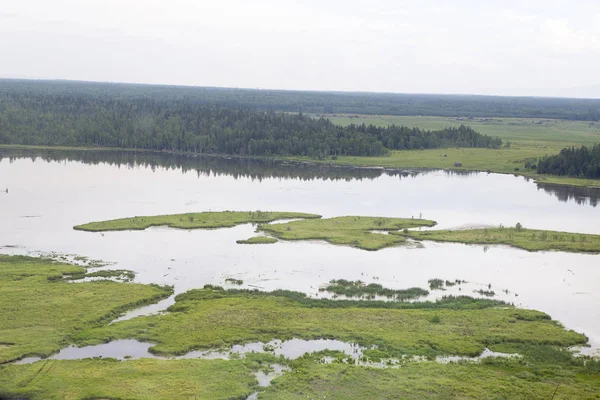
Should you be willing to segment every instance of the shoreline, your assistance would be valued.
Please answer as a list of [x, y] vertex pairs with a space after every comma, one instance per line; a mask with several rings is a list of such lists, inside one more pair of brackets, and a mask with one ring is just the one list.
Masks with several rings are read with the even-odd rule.
[[[163, 155], [178, 155], [192, 158], [197, 157], [207, 157], [219, 159], [233, 159], [262, 161], [266, 160], [283, 163], [302, 165], [321, 165], [331, 167], [354, 169], [379, 170], [386, 172], [431, 171], [463, 172], [497, 174], [519, 176], [533, 180], [537, 184], [543, 185], [547, 184], [579, 188], [600, 189], [600, 180], [596, 181], [591, 179], [577, 178], [563, 176], [528, 174], [521, 171], [510, 172], [494, 170], [472, 169], [466, 167], [452, 168], [396, 166], [369, 164], [362, 165], [332, 160], [319, 160], [294, 157], [268, 156], [247, 156], [223, 154], [182, 152], [178, 151], [147, 149], [139, 149], [112, 147], [90, 147], [68, 146], [22, 145], [0, 144], [0, 149], [17, 150], [49, 150], [72, 151], [97, 151], [101, 152], [116, 151], [135, 153]], [[569, 182], [560, 182], [567, 179]]]

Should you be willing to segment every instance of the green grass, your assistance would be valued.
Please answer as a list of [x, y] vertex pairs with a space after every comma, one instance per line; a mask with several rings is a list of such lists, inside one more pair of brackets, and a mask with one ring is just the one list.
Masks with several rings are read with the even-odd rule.
[[444, 230], [397, 232], [392, 233], [420, 240], [427, 240], [447, 242], [455, 242], [471, 244], [503, 244], [531, 251], [555, 250], [569, 252], [600, 252], [600, 235], [537, 230], [521, 228], [488, 228], [484, 229]]
[[40, 356], [48, 356], [68, 344], [71, 336], [82, 329], [105, 324], [123, 312], [167, 297], [172, 293], [172, 289], [151, 285], [129, 284], [106, 281], [75, 283], [64, 282], [62, 276], [86, 273], [83, 267], [55, 262], [46, 259], [18, 256], [8, 256], [0, 255], [0, 345], [0, 363], [35, 355]]
[[[577, 369], [558, 368], [556, 376], [548, 376], [541, 374], [533, 367], [509, 361], [506, 365], [446, 364], [438, 364], [431, 362], [408, 363], [399, 368], [389, 369], [380, 369], [346, 365], [342, 363], [324, 364], [317, 363], [310, 356], [293, 362], [294, 372], [275, 379], [272, 386], [261, 391], [260, 399], [292, 400], [325, 398], [332, 400], [361, 399], [440, 399], [448, 400], [469, 399], [488, 399], [497, 400], [504, 399], [541, 400], [600, 399], [600, 375], [591, 373], [581, 372]], [[556, 397], [552, 395], [557, 388]]]
[[242, 240], [237, 240], [236, 243], [239, 244], [271, 244], [276, 243], [279, 241], [276, 239], [271, 237], [265, 236], [256, 236], [248, 239]]
[[311, 214], [288, 212], [270, 212], [256, 211], [252, 212], [232, 211], [225, 211], [223, 212], [208, 212], [151, 216], [142, 216], [89, 223], [75, 226], [74, 229], [93, 232], [127, 230], [143, 230], [153, 226], [167, 226], [175, 228], [188, 229], [202, 229], [232, 227], [240, 224], [251, 223], [261, 223], [272, 222], [278, 220], [304, 218], [312, 219], [321, 217], [319, 215]]
[[204, 360], [156, 360], [148, 359], [125, 361], [93, 359], [72, 361], [63, 361], [49, 360], [27, 365], [15, 365], [0, 367], [0, 398], [15, 398], [19, 395], [35, 400], [120, 399], [244, 399], [256, 390], [256, 379], [244, 361]]
[[348, 297], [354, 297], [372, 299], [376, 296], [380, 296], [402, 301], [412, 299], [416, 299], [420, 297], [427, 296], [429, 292], [423, 289], [415, 287], [407, 289], [397, 290], [385, 288], [380, 284], [373, 283], [367, 284], [360, 281], [350, 281], [343, 279], [331, 280], [327, 286], [319, 289], [319, 291], [324, 291]]
[[309, 219], [276, 224], [260, 225], [259, 230], [267, 232], [280, 239], [289, 240], [324, 240], [335, 245], [347, 245], [366, 250], [377, 250], [405, 242], [404, 237], [370, 232], [374, 231], [392, 231], [401, 229], [427, 226], [430, 227], [436, 225], [435, 221], [419, 219], [409, 219], [374, 217], [347, 216], [325, 219]]
[[[512, 173], [532, 177], [535, 181], [568, 185], [600, 187], [600, 180], [584, 179], [547, 175], [538, 175], [535, 170], [525, 170], [525, 160], [558, 153], [563, 147], [590, 145], [600, 142], [600, 123], [590, 127], [589, 122], [579, 121], [568, 121], [543, 119], [544, 124], [535, 124], [541, 119], [524, 119], [494, 118], [457, 121], [456, 118], [434, 117], [387, 116], [362, 116], [358, 119], [339, 115], [330, 118], [334, 123], [343, 125], [361, 123], [385, 126], [393, 124], [432, 130], [465, 124], [483, 134], [500, 137], [503, 141], [512, 143], [509, 149], [504, 147], [500, 149], [458, 148], [399, 151], [392, 151], [391, 156], [375, 157], [339, 157], [335, 160], [326, 160], [327, 163], [344, 164], [362, 166], [376, 166], [392, 168], [425, 168], [488, 171], [503, 173]], [[462, 162], [462, 167], [454, 167], [455, 162]]]
[[[547, 315], [538, 311], [518, 309], [508, 306], [458, 310], [441, 308], [431, 309], [406, 309], [353, 307], [355, 303], [339, 301], [336, 307], [312, 307], [276, 293], [254, 294], [250, 291], [230, 291], [203, 289], [179, 295], [167, 314], [140, 317], [98, 328], [81, 331], [76, 338], [82, 345], [129, 338], [156, 343], [151, 352], [164, 355], [184, 354], [192, 350], [215, 348], [256, 341], [267, 342], [274, 339], [302, 338], [306, 339], [329, 338], [358, 343], [367, 346], [375, 345], [392, 356], [407, 354], [436, 355], [440, 354], [479, 355], [488, 345], [507, 343], [549, 344], [564, 346], [586, 343], [587, 338], [581, 334], [565, 330]], [[436, 316], [440, 319], [433, 324], [432, 317]]]

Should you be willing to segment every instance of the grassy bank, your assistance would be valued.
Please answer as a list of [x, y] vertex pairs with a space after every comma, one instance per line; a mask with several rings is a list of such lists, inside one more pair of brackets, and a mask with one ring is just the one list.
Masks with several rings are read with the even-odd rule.
[[288, 212], [274, 212], [252, 211], [248, 212], [230, 211], [222, 212], [208, 212], [151, 216], [139, 216], [135, 217], [88, 223], [75, 226], [74, 229], [93, 232], [127, 230], [143, 230], [153, 226], [167, 226], [175, 228], [188, 229], [202, 229], [232, 227], [240, 224], [251, 223], [263, 223], [272, 222], [278, 220], [304, 218], [313, 219], [321, 217], [319, 215], [311, 214]]
[[284, 240], [324, 240], [335, 245], [347, 245], [366, 250], [376, 250], [399, 244], [405, 241], [404, 237], [370, 232], [374, 231], [392, 231], [401, 229], [427, 226], [430, 227], [436, 225], [435, 221], [416, 219], [410, 219], [375, 217], [348, 216], [325, 219], [309, 219], [278, 224], [260, 225], [258, 229]]
[[32, 400], [121, 399], [244, 399], [256, 389], [257, 382], [246, 362], [240, 361], [208, 360], [159, 360], [145, 359], [122, 362], [108, 359], [86, 359], [88, 360], [64, 361], [49, 360], [28, 365], [15, 365], [0, 367], [0, 398], [20, 398], [24, 396]]
[[153, 285], [127, 284], [108, 281], [85, 282], [76, 284], [65, 282], [62, 277], [85, 273], [85, 268], [73, 265], [58, 263], [45, 259], [17, 256], [0, 256], [0, 364], [28, 356], [47, 356], [67, 345], [71, 336], [81, 329], [103, 325], [123, 312], [167, 297], [172, 293], [171, 289]]
[[333, 301], [327, 302], [331, 307], [307, 307], [305, 303], [277, 293], [257, 293], [242, 290], [230, 291], [203, 289], [179, 295], [169, 314], [142, 317], [80, 332], [76, 339], [81, 343], [91, 344], [113, 340], [130, 338], [157, 343], [149, 350], [162, 355], [183, 354], [192, 350], [212, 348], [256, 341], [267, 342], [274, 339], [302, 338], [306, 339], [331, 338], [369, 346], [376, 345], [392, 357], [407, 354], [436, 355], [451, 354], [476, 356], [491, 344], [512, 343], [549, 344], [567, 346], [585, 343], [587, 339], [581, 334], [565, 330], [544, 313], [505, 306], [500, 308], [460, 309], [436, 308], [424, 308], [403, 309], [390, 307], [355, 307], [356, 302]]
[[570, 252], [600, 252], [600, 235], [574, 233], [517, 228], [488, 228], [484, 229], [448, 230], [415, 231], [405, 232], [393, 232], [393, 234], [408, 237], [419, 240], [428, 240], [444, 242], [454, 242], [470, 244], [503, 244], [531, 251], [552, 250]]
[[248, 239], [242, 240], [237, 240], [236, 243], [239, 244], [271, 244], [276, 243], [279, 241], [276, 239], [271, 237], [265, 236], [256, 236]]

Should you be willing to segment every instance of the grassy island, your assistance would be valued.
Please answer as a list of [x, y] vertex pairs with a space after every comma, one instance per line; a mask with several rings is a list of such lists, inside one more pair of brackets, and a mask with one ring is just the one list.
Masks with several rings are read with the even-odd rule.
[[94, 232], [128, 230], [143, 230], [153, 226], [166, 226], [174, 228], [189, 229], [203, 229], [231, 227], [242, 224], [251, 223], [266, 223], [279, 220], [305, 218], [306, 219], [313, 219], [320, 218], [320, 215], [302, 213], [288, 212], [275, 212], [253, 211], [248, 212], [234, 211], [225, 211], [223, 212], [208, 212], [150, 216], [142, 216], [89, 223], [75, 226], [73, 229]]
[[570, 252], [600, 252], [600, 235], [574, 233], [517, 228], [489, 228], [485, 229], [445, 230], [394, 232], [392, 234], [408, 237], [419, 240], [428, 240], [444, 242], [454, 242], [470, 244], [494, 245], [503, 244], [531, 251], [539, 251], [552, 250]]
[[388, 232], [425, 226], [430, 227], [436, 225], [435, 221], [419, 219], [411, 219], [376, 217], [347, 216], [324, 219], [317, 219], [294, 221], [278, 224], [260, 225], [259, 230], [267, 232], [278, 238], [286, 240], [324, 240], [335, 245], [347, 245], [366, 250], [377, 250], [405, 242], [405, 238], [401, 236], [378, 233], [372, 231], [383, 231]]
[[[239, 224], [250, 223], [260, 224], [256, 230], [266, 232], [274, 237], [258, 236], [236, 241], [240, 244], [270, 244], [282, 240], [323, 240], [336, 245], [345, 245], [365, 250], [377, 250], [405, 243], [407, 239], [487, 245], [506, 245], [530, 251], [547, 251], [552, 250], [569, 252], [592, 253], [600, 252], [600, 235], [528, 229], [519, 226], [510, 229], [506, 227], [478, 229], [454, 230], [415, 230], [415, 228], [436, 226], [436, 221], [421, 219], [416, 219], [356, 216], [325, 218], [315, 214], [287, 212], [243, 212], [224, 211], [128, 218], [96, 222], [75, 226], [73, 229], [96, 232], [118, 230], [142, 230], [152, 226], [167, 226], [185, 229], [202, 229], [232, 227]], [[300, 219], [292, 221], [272, 224], [270, 222], [287, 219]]]
[[271, 244], [276, 243], [279, 241], [276, 239], [271, 237], [265, 236], [256, 236], [248, 239], [242, 240], [237, 240], [236, 243], [241, 244]]

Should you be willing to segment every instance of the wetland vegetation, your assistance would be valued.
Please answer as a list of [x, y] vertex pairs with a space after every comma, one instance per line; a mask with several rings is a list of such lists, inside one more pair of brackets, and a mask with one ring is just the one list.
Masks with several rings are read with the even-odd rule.
[[267, 236], [255, 236], [248, 239], [245, 239], [237, 240], [236, 243], [241, 244], [271, 244], [276, 243], [279, 241], [277, 239]]
[[[514, 398], [547, 398], [547, 391], [561, 383], [560, 399], [575, 396], [594, 398], [599, 386], [600, 362], [585, 358], [575, 358], [566, 348], [588, 342], [584, 335], [565, 329], [545, 313], [517, 308], [498, 300], [448, 296], [436, 301], [421, 302], [313, 299], [302, 293], [280, 290], [269, 292], [241, 289], [226, 290], [212, 285], [180, 294], [165, 314], [143, 316], [106, 325], [123, 310], [168, 296], [171, 289], [150, 285], [104, 282], [67, 283], [60, 277], [81, 273], [85, 268], [44, 259], [18, 256], [1, 256], [0, 261], [0, 291], [3, 320], [0, 330], [0, 358], [4, 362], [34, 355], [47, 356], [72, 342], [81, 345], [103, 343], [122, 338], [129, 338], [156, 344], [150, 349], [154, 354], [177, 355], [198, 349], [217, 349], [243, 343], [298, 338], [310, 339], [329, 338], [364, 345], [364, 365], [348, 361], [342, 353], [331, 351], [309, 354], [294, 360], [277, 357], [267, 352], [226, 360], [182, 359], [173, 360], [145, 359], [119, 361], [114, 359], [46, 360], [24, 365], [0, 364], [0, 396], [39, 399], [126, 398], [245, 398], [257, 390], [260, 398], [294, 398], [325, 394], [329, 398], [368, 397], [376, 393], [381, 398], [395, 398], [400, 395], [446, 399], [450, 395], [473, 399], [496, 392]], [[429, 360], [441, 355], [479, 356], [485, 348], [523, 355], [514, 359], [486, 359], [480, 363], [438, 364], [434, 361], [414, 360], [409, 356], [424, 356]], [[276, 379], [271, 387], [259, 388], [254, 374], [260, 370], [267, 371], [273, 363], [283, 363], [293, 370]], [[367, 285], [337, 279], [329, 284], [346, 289], [367, 290], [384, 296], [390, 293], [380, 285]], [[389, 359], [400, 359], [402, 367], [368, 368], [369, 360], [385, 363]], [[331, 364], [320, 361], [326, 355], [333, 358]], [[393, 296], [404, 294], [402, 290], [394, 290]]]
[[225, 211], [223, 212], [207, 212], [152, 216], [144, 216], [89, 223], [75, 226], [74, 229], [79, 230], [95, 232], [126, 230], [143, 230], [153, 226], [166, 226], [183, 229], [205, 229], [231, 227], [241, 224], [250, 223], [261, 223], [272, 222], [277, 220], [288, 219], [307, 218], [312, 219], [321, 217], [318, 215], [312, 214], [285, 212], [273, 212], [255, 211], [245, 212]]
[[452, 230], [440, 230], [396, 232], [390, 234], [406, 236], [418, 240], [426, 240], [472, 244], [490, 244], [507, 245], [530, 251], [545, 251], [554, 250], [558, 251], [586, 253], [587, 252], [596, 253], [600, 252], [600, 235], [574, 233], [528, 229], [521, 227], [508, 228], [504, 227], [495, 228]]
[[422, 227], [430, 227], [436, 225], [435, 221], [420, 219], [411, 219], [376, 217], [347, 216], [333, 218], [293, 221], [285, 223], [264, 225], [259, 225], [259, 230], [264, 231], [280, 239], [289, 240], [324, 240], [335, 245], [347, 245], [366, 250], [377, 250], [405, 242], [404, 237], [371, 232], [375, 231], [392, 231], [403, 229]]
[[420, 297], [427, 296], [429, 292], [421, 288], [414, 287], [412, 288], [399, 290], [384, 288], [381, 284], [373, 283], [367, 284], [360, 281], [350, 281], [343, 279], [331, 280], [328, 285], [319, 289], [319, 291], [332, 293], [336, 295], [342, 295], [351, 298], [355, 297], [360, 298], [373, 299], [377, 296], [385, 297], [401, 301], [412, 299], [416, 299]]
[[408, 362], [397, 368], [368, 368], [353, 366], [338, 362], [328, 364], [320, 362], [321, 355], [312, 355], [290, 362], [294, 374], [285, 374], [276, 380], [274, 385], [265, 389], [260, 395], [261, 399], [271, 399], [298, 400], [308, 398], [318, 398], [326, 393], [327, 399], [343, 400], [352, 398], [361, 399], [372, 398], [385, 399], [523, 399], [546, 400], [552, 398], [554, 392], [554, 399], [597, 399], [600, 391], [600, 381], [596, 372], [580, 363], [574, 365], [556, 364], [548, 361], [531, 363], [515, 360], [501, 360], [489, 359], [479, 364], [465, 362], [445, 364], [440, 364], [433, 362]]
[[[508, 343], [520, 343], [568, 346], [587, 343], [587, 338], [575, 332], [566, 330], [547, 315], [538, 311], [518, 309], [509, 306], [454, 310], [449, 308], [437, 307], [431, 302], [428, 308], [412, 308], [378, 307], [382, 302], [372, 304], [371, 307], [355, 307], [355, 302], [333, 301], [319, 303], [322, 307], [311, 307], [276, 292], [230, 291], [209, 287], [188, 292], [176, 297], [176, 301], [167, 314], [141, 317], [112, 324], [108, 326], [82, 330], [74, 338], [78, 344], [96, 344], [117, 339], [135, 339], [156, 344], [148, 350], [157, 355], [177, 355], [200, 349], [216, 348], [257, 341], [268, 342], [274, 339], [284, 340], [294, 338], [309, 339], [328, 338], [357, 343], [367, 347], [375, 345], [391, 357], [406, 355], [454, 355], [477, 356], [489, 345]], [[484, 306], [495, 303], [483, 301]], [[439, 322], [431, 322], [436, 315]]]
[[0, 367], [0, 398], [27, 398], [33, 400], [121, 399], [183, 399], [198, 398], [221, 399], [244, 399], [257, 389], [257, 382], [252, 370], [261, 367], [256, 362], [254, 366], [246, 360], [233, 361], [192, 359], [188, 360], [162, 360], [146, 359], [122, 361], [101, 358], [69, 361], [51, 360], [30, 364]]
[[85, 273], [85, 268], [74, 265], [55, 262], [47, 259], [21, 256], [0, 256], [0, 336], [0, 364], [29, 356], [47, 356], [57, 351], [69, 343], [69, 338], [77, 332], [87, 327], [98, 326], [108, 322], [123, 312], [168, 297], [172, 292], [171, 288], [154, 285], [128, 284], [113, 282], [108, 280], [80, 283], [70, 283], [63, 281], [63, 277]]
[[[323, 240], [336, 245], [345, 245], [372, 251], [405, 243], [407, 239], [487, 245], [491, 244], [506, 245], [530, 251], [546, 251], [550, 250], [585, 253], [600, 253], [600, 235], [528, 229], [523, 227], [519, 223], [513, 228], [506, 227], [475, 229], [449, 230], [418, 230], [414, 228], [431, 227], [436, 226], [436, 221], [421, 219], [351, 216], [326, 218], [313, 214], [286, 212], [263, 212], [224, 211], [140, 217], [94, 222], [77, 226], [73, 229], [95, 232], [117, 230], [142, 230], [152, 226], [159, 226], [163, 225], [182, 229], [230, 227], [246, 223], [258, 223], [257, 230], [265, 232], [275, 237], [259, 236], [236, 242], [244, 244], [267, 244], [276, 242], [277, 238], [283, 240]], [[270, 223], [274, 221], [298, 218], [290, 222]], [[434, 283], [441, 288], [445, 282]]]

